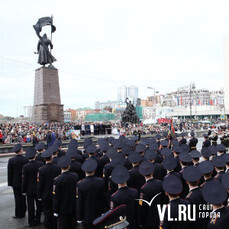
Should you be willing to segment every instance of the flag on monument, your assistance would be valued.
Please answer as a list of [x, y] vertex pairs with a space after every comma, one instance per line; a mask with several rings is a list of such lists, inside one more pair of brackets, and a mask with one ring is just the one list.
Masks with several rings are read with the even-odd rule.
[[51, 17], [44, 17], [40, 18], [37, 22], [35, 26], [34, 24], [33, 26], [37, 34], [39, 34], [41, 31], [43, 26], [50, 25], [51, 25], [52, 29], [52, 33], [56, 31], [56, 28], [53, 24], [53, 18]]

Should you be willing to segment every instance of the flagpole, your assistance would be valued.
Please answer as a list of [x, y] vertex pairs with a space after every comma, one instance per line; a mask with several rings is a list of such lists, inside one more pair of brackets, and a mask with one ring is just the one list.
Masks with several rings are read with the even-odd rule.
[[[52, 42], [52, 26], [51, 27], [51, 44]], [[51, 15], [52, 20], [52, 24], [53, 26], [53, 15]], [[50, 47], [50, 55], [52, 50]]]

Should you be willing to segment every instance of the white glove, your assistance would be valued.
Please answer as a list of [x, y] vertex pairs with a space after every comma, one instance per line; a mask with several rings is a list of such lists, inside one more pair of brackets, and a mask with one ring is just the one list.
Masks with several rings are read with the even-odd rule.
[[54, 217], [58, 217], [58, 213], [54, 213]]
[[23, 196], [26, 196], [26, 193], [22, 193]]
[[78, 225], [79, 224], [82, 224], [83, 221], [81, 221], [77, 220]]

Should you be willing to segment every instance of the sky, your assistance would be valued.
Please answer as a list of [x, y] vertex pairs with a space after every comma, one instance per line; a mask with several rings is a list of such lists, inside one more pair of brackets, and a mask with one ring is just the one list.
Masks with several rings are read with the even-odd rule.
[[[17, 1], [1, 0], [0, 29], [1, 33], [0, 40], [0, 114], [11, 116], [23, 115], [25, 106], [33, 105], [33, 100], [35, 69], [40, 67], [37, 61], [38, 55], [34, 54], [36, 50], [38, 39], [32, 26], [36, 23], [39, 18], [53, 15], [56, 31], [51, 38], [54, 46], [52, 53], [58, 61], [53, 64], [59, 71], [61, 102], [66, 108], [94, 107], [95, 101], [117, 100], [117, 88], [122, 85], [134, 85], [139, 87], [139, 95], [142, 99], [154, 93], [146, 87], [152, 87], [161, 93], [173, 91], [182, 86], [186, 86], [195, 81], [197, 88], [207, 88], [211, 90], [219, 90], [224, 87], [223, 56], [223, 41], [225, 36], [229, 35], [229, 1], [201, 0], [184, 1], [180, 0], [137, 0], [68, 0], [64, 1], [58, 0], [23, 0]], [[50, 37], [50, 26], [44, 29]]]

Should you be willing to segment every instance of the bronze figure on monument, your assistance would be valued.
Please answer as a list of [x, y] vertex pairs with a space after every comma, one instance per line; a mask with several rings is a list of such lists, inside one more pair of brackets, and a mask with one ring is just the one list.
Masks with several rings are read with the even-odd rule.
[[35, 75], [34, 98], [33, 120], [37, 123], [43, 123], [55, 121], [62, 122], [64, 121], [63, 109], [63, 105], [61, 104], [60, 93], [59, 81], [58, 70], [52, 64], [56, 59], [51, 53], [53, 46], [52, 41], [48, 38], [46, 33], [39, 35], [42, 31], [43, 26], [51, 26], [51, 39], [52, 37], [52, 33], [56, 31], [56, 27], [53, 24], [53, 17], [42, 17], [38, 21], [33, 27], [39, 39], [37, 50], [38, 52], [35, 54], [39, 54], [38, 63], [43, 66], [35, 70]]
[[139, 118], [136, 112], [136, 109], [133, 103], [132, 103], [127, 97], [125, 101], [126, 105], [126, 109], [124, 111], [122, 115], [122, 123], [137, 123], [139, 122]]

